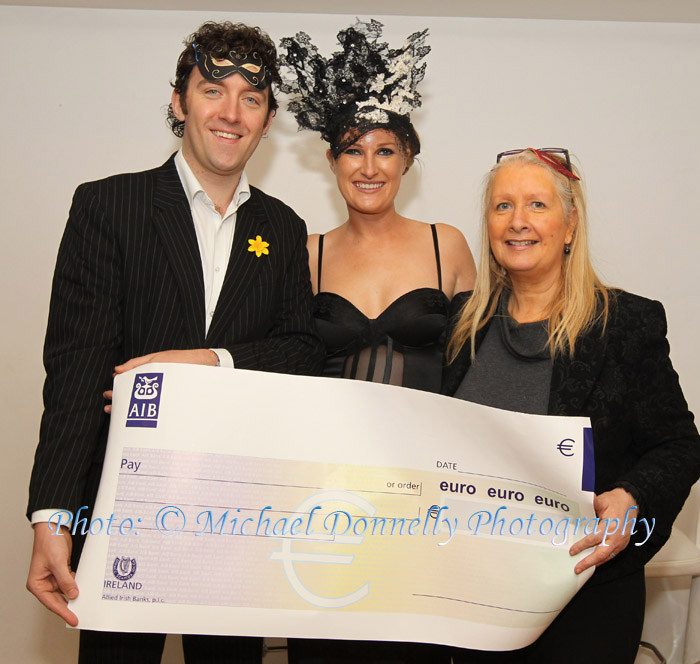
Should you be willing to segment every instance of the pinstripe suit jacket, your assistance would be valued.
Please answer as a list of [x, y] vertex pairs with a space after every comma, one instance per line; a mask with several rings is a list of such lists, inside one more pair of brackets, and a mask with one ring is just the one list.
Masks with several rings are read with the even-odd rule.
[[[250, 198], [239, 210], [228, 269], [209, 331], [205, 336], [205, 309], [202, 265], [189, 205], [171, 156], [164, 166], [145, 172], [119, 175], [80, 186], [76, 191], [59, 252], [54, 276], [44, 354], [47, 377], [44, 388], [44, 412], [30, 487], [28, 514], [38, 509], [59, 508], [74, 511], [93, 500], [102, 464], [108, 419], [103, 412], [102, 392], [110, 387], [113, 367], [127, 359], [160, 350], [220, 347], [230, 350], [237, 368], [292, 373], [320, 374], [324, 352], [315, 332], [304, 223], [288, 206], [252, 187]], [[259, 235], [269, 243], [270, 254], [259, 257], [248, 251], [248, 239]]]

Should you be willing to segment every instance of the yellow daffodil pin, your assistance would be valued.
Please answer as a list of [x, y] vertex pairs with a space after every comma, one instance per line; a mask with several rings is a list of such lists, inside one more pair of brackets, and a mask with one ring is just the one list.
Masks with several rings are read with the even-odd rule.
[[255, 239], [249, 239], [248, 241], [250, 245], [248, 248], [248, 252], [255, 252], [257, 258], [264, 254], [267, 255], [269, 254], [269, 242], [263, 241], [260, 235], [257, 235]]

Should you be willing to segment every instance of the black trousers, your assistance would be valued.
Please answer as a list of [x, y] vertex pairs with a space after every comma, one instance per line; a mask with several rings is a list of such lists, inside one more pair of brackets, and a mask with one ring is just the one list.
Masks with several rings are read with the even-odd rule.
[[643, 625], [646, 594], [643, 569], [633, 574], [596, 585], [585, 585], [534, 644], [516, 651], [496, 652], [456, 649], [452, 653], [454, 664], [482, 664], [486, 663], [517, 664], [633, 664], [637, 654]]
[[429, 644], [392, 642], [325, 640], [327, 639], [288, 639], [289, 664], [450, 664], [450, 651], [447, 647]]
[[[80, 645], [79, 664], [159, 664], [161, 660], [166, 634], [120, 633], [82, 630], [80, 636]], [[241, 637], [194, 635], [182, 635], [185, 660], [187, 664], [260, 664], [262, 657], [262, 639], [258, 637]]]

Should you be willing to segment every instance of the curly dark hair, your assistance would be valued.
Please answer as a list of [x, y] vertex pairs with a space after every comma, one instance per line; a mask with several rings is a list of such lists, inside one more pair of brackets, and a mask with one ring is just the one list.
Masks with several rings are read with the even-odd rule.
[[[274, 43], [266, 33], [257, 27], [250, 27], [241, 23], [227, 22], [205, 22], [183, 42], [185, 46], [179, 57], [176, 69], [175, 80], [171, 85], [180, 96], [183, 110], [186, 110], [185, 101], [190, 74], [196, 62], [195, 50], [192, 45], [196, 43], [198, 52], [221, 57], [232, 51], [247, 53], [255, 51], [259, 54], [267, 70], [270, 81], [279, 84], [281, 80], [277, 63], [277, 53]], [[185, 123], [174, 115], [172, 104], [169, 104], [167, 119], [173, 133], [179, 137], [183, 136]], [[268, 110], [274, 113], [279, 106], [270, 86], [268, 97]]]

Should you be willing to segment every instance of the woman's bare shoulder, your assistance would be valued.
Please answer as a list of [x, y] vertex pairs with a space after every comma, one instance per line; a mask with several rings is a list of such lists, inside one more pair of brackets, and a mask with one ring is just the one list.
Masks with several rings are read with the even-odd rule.
[[468, 246], [464, 234], [457, 227], [444, 223], [435, 223], [436, 230], [440, 239], [444, 238], [446, 241], [459, 243], [465, 246]]
[[476, 275], [476, 268], [472, 253], [467, 241], [462, 231], [455, 227], [444, 223], [437, 223], [436, 228], [440, 250], [441, 262], [448, 279], [446, 285], [449, 296], [462, 291], [472, 290]]

